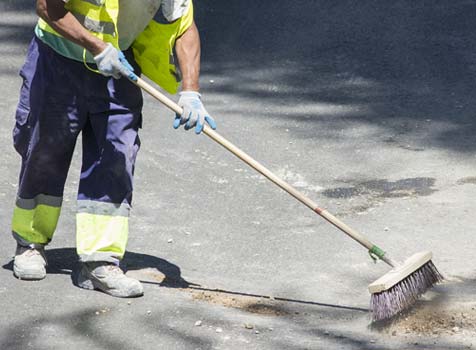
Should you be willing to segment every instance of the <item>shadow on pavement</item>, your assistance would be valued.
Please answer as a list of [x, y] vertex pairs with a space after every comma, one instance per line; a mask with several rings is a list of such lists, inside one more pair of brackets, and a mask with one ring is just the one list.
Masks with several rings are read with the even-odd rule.
[[[363, 125], [373, 125], [383, 138], [380, 142], [422, 151], [432, 147], [470, 154], [475, 150], [476, 108], [472, 92], [476, 87], [476, 73], [474, 39], [476, 28], [474, 3], [462, 0], [452, 1], [436, 1], [430, 6], [410, 0], [388, 3], [372, 1], [272, 1], [226, 3], [218, 0], [204, 0], [197, 3], [197, 21], [202, 35], [204, 72], [214, 79], [214, 84], [208, 84], [204, 90], [222, 94], [221, 108], [215, 107], [218, 114], [221, 109], [246, 116], [289, 121], [290, 131], [297, 138], [339, 138], [344, 136], [323, 130], [351, 130]], [[231, 96], [254, 99], [261, 107], [251, 111], [247, 105], [231, 106]], [[292, 127], [294, 121], [300, 127]]]
[[[387, 3], [368, 0], [362, 1], [287, 1], [283, 0], [251, 2], [237, 1], [232, 3], [216, 0], [196, 1], [196, 19], [202, 40], [203, 74], [216, 80], [214, 84], [204, 83], [204, 91], [229, 97], [210, 103], [215, 113], [236, 113], [253, 118], [271, 118], [299, 124], [288, 129], [296, 138], [345, 137], [325, 130], [351, 130], [362, 125], [373, 125], [382, 136], [379, 142], [421, 151], [431, 148], [441, 148], [468, 154], [476, 150], [475, 133], [476, 127], [474, 91], [476, 87], [476, 54], [473, 35], [476, 30], [475, 6], [466, 0], [436, 1], [430, 6], [410, 0]], [[34, 4], [25, 0], [5, 0], [0, 5], [6, 20], [0, 22], [0, 44], [26, 43], [31, 39], [34, 23], [16, 23], [14, 16], [20, 16], [26, 13], [34, 14]], [[260, 105], [254, 110], [245, 110], [247, 106], [229, 103], [231, 99], [248, 98]], [[16, 74], [16, 70], [1, 69], [2, 74]]]
[[[104, 324], [109, 322], [102, 317], [98, 317], [97, 308], [82, 308], [82, 310], [66, 313], [41, 315], [36, 315], [33, 319], [25, 320], [0, 331], [0, 349], [25, 349], [29, 348], [42, 349], [63, 349], [80, 344], [89, 349], [111, 349], [144, 350], [144, 342], [139, 342], [140, 337], [144, 341], [144, 336], [140, 336], [144, 327], [153, 325], [146, 338], [148, 338], [149, 349], [155, 348], [161, 337], [172, 338], [190, 348], [202, 347], [204, 349], [211, 349], [211, 343], [203, 337], [192, 336], [172, 329], [162, 320], [149, 318], [145, 324], [135, 324], [136, 319], [131, 319], [132, 323], [125, 320], [120, 324], [128, 323], [132, 329], [141, 330], [136, 333], [130, 330], [123, 329], [119, 326], [122, 332], [118, 334], [104, 329]], [[51, 334], [53, 330], [60, 331], [60, 336]], [[118, 324], [113, 324], [108, 325], [117, 330]]]
[[[193, 284], [188, 282], [181, 277], [181, 271], [178, 266], [164, 259], [145, 254], [131, 252], [127, 251], [121, 263], [121, 267], [126, 271], [130, 271], [148, 269], [155, 269], [161, 273], [161, 281], [157, 283], [161, 286], [175, 288], [186, 288]], [[48, 274], [64, 274], [71, 275], [73, 271], [77, 268], [78, 261], [78, 257], [74, 248], [60, 248], [56, 249], [49, 249], [45, 250], [46, 257], [48, 262], [47, 271]], [[2, 266], [5, 269], [13, 271], [13, 261]]]
[[[244, 305], [243, 311], [268, 316], [278, 316], [282, 323], [299, 327], [301, 336], [305, 335], [306, 339], [325, 339], [326, 343], [351, 349], [396, 349], [392, 344], [379, 344], [373, 339], [390, 336], [393, 329], [398, 329], [398, 334], [392, 340], [410, 344], [406, 336], [418, 336], [418, 349], [439, 349], [457, 350], [468, 348], [463, 345], [451, 343], [448, 338], [439, 339], [436, 345], [425, 340], [428, 334], [419, 334], [423, 323], [433, 321], [425, 316], [430, 312], [445, 316], [445, 326], [450, 325], [454, 322], [462, 322], [460, 309], [457, 313], [446, 312], [444, 308], [449, 297], [464, 301], [472, 300], [476, 286], [476, 279], [457, 279], [457, 281], [438, 286], [429, 300], [419, 302], [411, 312], [390, 323], [368, 326], [375, 334], [375, 338], [336, 326], [342, 322], [348, 322], [353, 319], [358, 322], [366, 322], [366, 309], [308, 301], [277, 297], [273, 297], [276, 307], [269, 309], [263, 308], [262, 299], [271, 300], [270, 296], [217, 289], [204, 288], [187, 282], [171, 284], [155, 282], [155, 284], [167, 287], [180, 287], [193, 292], [206, 292], [222, 294], [255, 301]], [[0, 349], [22, 349], [40, 344], [56, 344], [57, 340], [48, 338], [53, 330], [69, 335], [69, 341], [82, 342], [104, 349], [141, 349], [146, 342], [142, 341], [139, 347], [128, 331], [119, 335], [101, 331], [108, 319], [99, 317], [97, 307], [62, 313], [32, 314], [26, 319], [19, 319], [8, 327], [0, 330]], [[196, 335], [191, 330], [170, 328], [170, 322], [175, 322], [176, 314], [161, 314], [155, 317], [148, 316], [146, 323], [142, 324], [138, 314], [129, 321], [137, 327], [151, 327], [147, 333], [149, 340], [165, 337], [193, 347], [212, 348], [213, 342], [203, 333]], [[128, 252], [124, 260], [126, 266], [129, 270], [155, 268], [173, 281], [183, 281], [179, 267], [165, 260], [144, 254]], [[67, 274], [74, 268], [77, 258], [73, 248], [47, 250], [47, 256], [50, 262], [48, 273]], [[303, 349], [296, 339], [277, 337], [267, 340], [276, 349]], [[184, 307], [181, 313], [187, 322], [203, 318], [203, 311], [192, 310], [189, 305]], [[209, 321], [223, 325], [223, 320], [208, 315]], [[397, 324], [403, 319], [411, 328], [406, 334], [404, 326]], [[475, 310], [463, 310], [467, 315], [476, 314]], [[288, 308], [287, 303], [297, 304], [298, 308]], [[2, 268], [11, 269], [11, 262]], [[456, 323], [460, 328], [465, 326], [461, 323]], [[447, 326], [440, 332], [447, 332]], [[467, 322], [470, 316], [464, 316]], [[432, 333], [429, 339], [433, 342]]]
[[[274, 296], [270, 296], [252, 293], [240, 292], [221, 289], [206, 288], [198, 284], [187, 281], [182, 277], [180, 268], [176, 265], [164, 259], [149, 255], [127, 251], [124, 258], [121, 262], [121, 266], [126, 273], [146, 284], [158, 285], [162, 287], [187, 289], [193, 291], [209, 292], [222, 296], [236, 296], [254, 300], [264, 299], [277, 302], [298, 304], [362, 312], [367, 313], [368, 309], [356, 307], [310, 301]], [[77, 269], [78, 259], [75, 248], [56, 248], [44, 250], [48, 262], [47, 271], [48, 274], [61, 274], [70, 275]], [[13, 259], [8, 263], [3, 265], [4, 269], [13, 271]], [[252, 310], [252, 303], [248, 304]]]

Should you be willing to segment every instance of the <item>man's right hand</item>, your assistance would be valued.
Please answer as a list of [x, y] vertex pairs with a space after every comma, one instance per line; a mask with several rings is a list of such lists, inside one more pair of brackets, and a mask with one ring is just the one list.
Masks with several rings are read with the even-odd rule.
[[99, 72], [105, 76], [111, 76], [117, 79], [121, 78], [123, 76], [129, 76], [134, 70], [127, 60], [122, 52], [114, 47], [111, 43], [108, 43], [103, 51], [94, 57], [94, 59], [97, 65]]

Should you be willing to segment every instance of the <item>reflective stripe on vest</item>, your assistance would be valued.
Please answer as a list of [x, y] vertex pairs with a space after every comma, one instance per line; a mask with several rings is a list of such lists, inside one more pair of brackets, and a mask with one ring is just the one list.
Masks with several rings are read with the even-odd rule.
[[182, 17], [175, 21], [170, 23], [160, 23], [157, 17], [152, 20], [141, 34], [137, 37], [132, 46], [135, 58], [141, 69], [143, 74], [159, 85], [168, 92], [173, 94], [177, 92], [180, 82], [179, 73], [175, 63], [173, 52], [176, 39], [180, 37], [193, 23], [193, 4], [191, 0], [189, 6], [186, 12]]
[[99, 6], [103, 5], [105, 2], [105, 0], [83, 0], [94, 5]]
[[74, 13], [73, 15], [77, 18], [80, 23], [82, 23], [85, 28], [92, 32], [97, 33], [108, 34], [114, 36], [115, 36], [115, 28], [113, 23], [94, 20], [88, 17], [81, 14], [78, 14]]
[[[119, 0], [70, 0], [65, 4], [65, 8], [72, 13], [85, 28], [89, 30], [91, 34], [106, 42], [111, 43], [114, 47], [118, 48], [117, 22], [119, 10]], [[60, 37], [63, 37], [58, 33], [42, 19], [40, 17], [38, 24], [40, 29]]]

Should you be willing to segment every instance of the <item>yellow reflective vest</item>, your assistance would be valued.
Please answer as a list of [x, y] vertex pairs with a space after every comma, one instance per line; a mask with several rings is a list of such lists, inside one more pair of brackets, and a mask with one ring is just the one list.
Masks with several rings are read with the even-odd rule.
[[[193, 24], [193, 4], [191, 0], [188, 10], [182, 17], [171, 23], [160, 23], [152, 19], [145, 29], [136, 39], [132, 45], [134, 56], [141, 69], [142, 73], [170, 93], [176, 93], [180, 84], [180, 77], [175, 63], [173, 51], [176, 40]], [[69, 0], [65, 5], [66, 9], [72, 13], [91, 34], [119, 49], [119, 41], [117, 27], [119, 8], [119, 0]], [[62, 36], [43, 20], [39, 19], [38, 25], [40, 29], [61, 38]]]

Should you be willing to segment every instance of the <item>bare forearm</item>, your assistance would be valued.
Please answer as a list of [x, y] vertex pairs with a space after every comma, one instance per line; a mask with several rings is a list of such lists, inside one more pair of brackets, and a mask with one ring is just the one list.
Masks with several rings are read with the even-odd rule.
[[176, 45], [175, 47], [180, 68], [182, 75], [182, 90], [185, 91], [190, 90], [195, 91], [199, 91], [200, 58], [200, 54], [201, 50], [200, 45], [200, 40], [198, 30], [194, 22], [191, 27], [176, 41]]
[[97, 38], [88, 32], [69, 11], [65, 9], [63, 0], [37, 0], [36, 8], [38, 16], [39, 16], [51, 26], [54, 30], [67, 39], [83, 47], [94, 55], [96, 55], [103, 51], [106, 45], [103, 41]]

